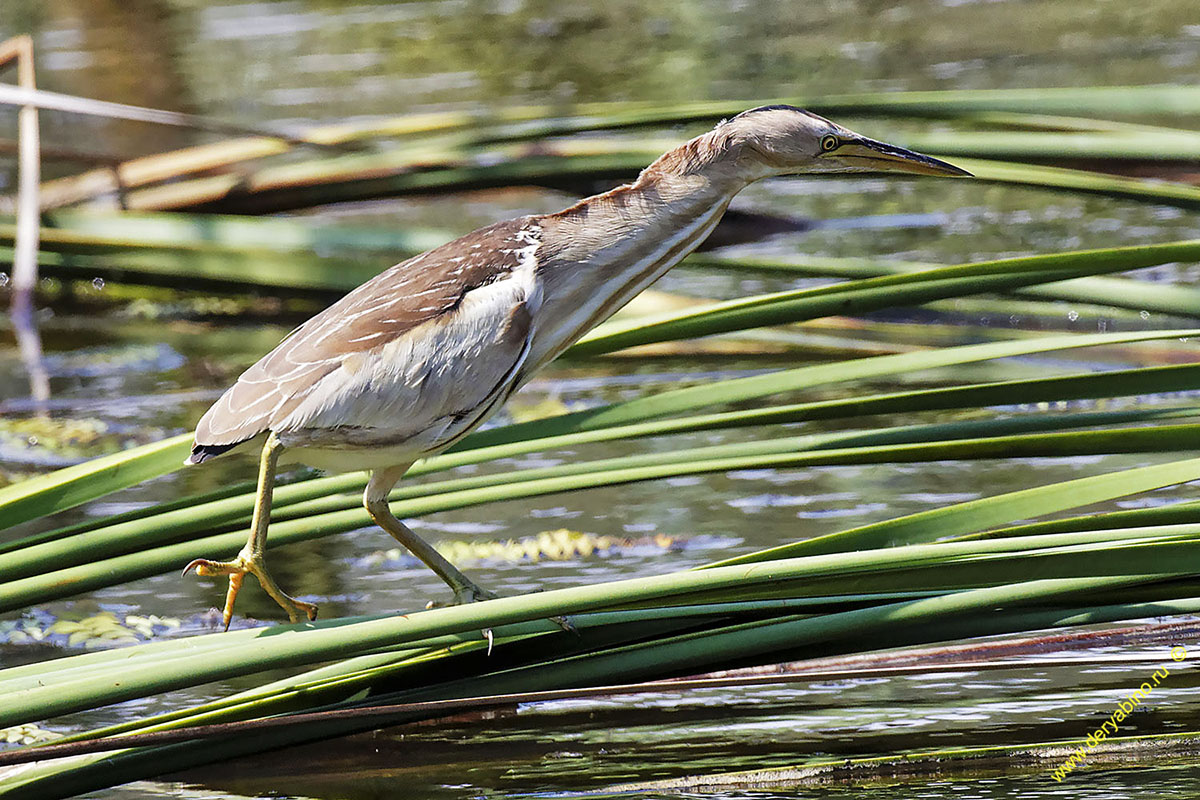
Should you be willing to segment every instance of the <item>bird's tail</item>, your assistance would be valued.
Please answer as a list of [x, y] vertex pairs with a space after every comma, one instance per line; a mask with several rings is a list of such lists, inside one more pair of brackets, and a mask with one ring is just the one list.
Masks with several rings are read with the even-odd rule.
[[193, 465], [202, 463], [210, 459], [220, 455], [238, 446], [248, 440], [244, 440], [228, 444], [206, 444], [194, 443], [192, 449], [190, 456], [184, 462], [185, 465]]

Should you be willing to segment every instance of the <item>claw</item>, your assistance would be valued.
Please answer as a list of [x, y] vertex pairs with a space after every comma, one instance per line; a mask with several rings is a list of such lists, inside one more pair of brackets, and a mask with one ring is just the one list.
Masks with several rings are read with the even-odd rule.
[[211, 576], [227, 574], [231, 575], [242, 570], [241, 565], [236, 562], [217, 562], [202, 558], [198, 558], [189, 563], [182, 571], [181, 577], [185, 576], [194, 569], [197, 575], [206, 577]]
[[[223, 622], [223, 628], [227, 633], [231, 622], [235, 601], [245, 577], [245, 572], [240, 573], [231, 573], [229, 576], [229, 585], [225, 605], [222, 612]], [[198, 574], [204, 575], [198, 567]]]

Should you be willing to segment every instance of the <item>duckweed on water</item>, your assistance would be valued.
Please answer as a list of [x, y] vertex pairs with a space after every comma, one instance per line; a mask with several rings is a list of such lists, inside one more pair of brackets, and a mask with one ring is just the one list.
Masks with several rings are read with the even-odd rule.
[[26, 724], [0, 729], [0, 744], [9, 744], [28, 745], [50, 741], [56, 739], [62, 738], [63, 734], [43, 729], [34, 724]]
[[[564, 528], [518, 539], [482, 541], [449, 540], [436, 543], [436, 549], [452, 563], [504, 562], [515, 563], [545, 560], [563, 561], [599, 555], [614, 555], [631, 548], [651, 548], [665, 552], [682, 547], [682, 539], [661, 534], [645, 537], [629, 538], [590, 534]], [[362, 560], [365, 566], [373, 566], [416, 559], [400, 548], [372, 552]]]
[[110, 429], [108, 424], [98, 419], [80, 418], [35, 417], [0, 419], [0, 447], [14, 451], [27, 448], [37, 448], [47, 453], [73, 460], [79, 460], [96, 455], [96, 449]]

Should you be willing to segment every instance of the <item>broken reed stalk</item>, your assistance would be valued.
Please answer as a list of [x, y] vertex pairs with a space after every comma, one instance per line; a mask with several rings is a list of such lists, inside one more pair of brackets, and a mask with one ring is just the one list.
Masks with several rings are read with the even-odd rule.
[[[237, 136], [253, 136], [279, 140], [293, 146], [339, 151], [356, 151], [359, 147], [352, 143], [327, 143], [266, 128], [233, 123], [204, 116], [99, 100], [60, 93], [37, 90], [32, 84], [21, 83], [18, 87], [0, 85], [0, 104], [15, 105], [114, 119], [119, 119], [186, 128], [190, 130]], [[16, 40], [0, 44], [0, 49]]]

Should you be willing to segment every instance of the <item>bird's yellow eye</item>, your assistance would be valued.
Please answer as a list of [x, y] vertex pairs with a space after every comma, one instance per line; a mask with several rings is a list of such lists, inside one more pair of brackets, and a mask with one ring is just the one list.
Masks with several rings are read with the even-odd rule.
[[839, 140], [836, 136], [828, 135], [821, 138], [820, 145], [822, 152], [828, 152], [837, 148], [840, 144]]

